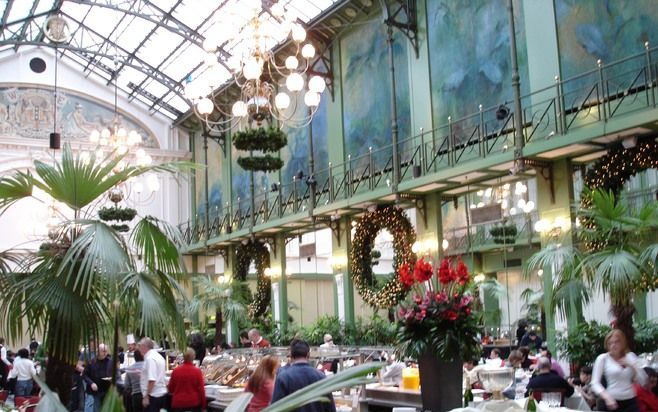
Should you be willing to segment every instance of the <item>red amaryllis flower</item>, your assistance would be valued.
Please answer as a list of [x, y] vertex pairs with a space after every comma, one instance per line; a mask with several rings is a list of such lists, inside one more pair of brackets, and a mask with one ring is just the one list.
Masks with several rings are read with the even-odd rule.
[[444, 259], [441, 264], [437, 272], [439, 279], [440, 283], [444, 285], [450, 283], [453, 279], [453, 271], [450, 266], [449, 260]]
[[416, 263], [414, 270], [414, 277], [418, 282], [422, 283], [428, 280], [432, 277], [433, 273], [433, 268], [431, 263], [425, 261], [422, 257]]
[[457, 278], [458, 283], [461, 285], [468, 283], [469, 279], [468, 269], [466, 265], [465, 265], [463, 261], [459, 260], [456, 270]]
[[457, 319], [458, 317], [458, 313], [452, 310], [448, 310], [441, 313], [441, 316], [448, 320], [453, 321]]
[[415, 282], [413, 274], [410, 270], [409, 266], [406, 262], [398, 269], [400, 281], [406, 286], [404, 287], [410, 288], [414, 283]]

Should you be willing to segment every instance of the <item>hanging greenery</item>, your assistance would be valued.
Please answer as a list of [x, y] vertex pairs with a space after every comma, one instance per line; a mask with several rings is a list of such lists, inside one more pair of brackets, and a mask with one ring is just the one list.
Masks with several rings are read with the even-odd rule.
[[366, 302], [376, 308], [390, 308], [394, 306], [406, 295], [407, 289], [400, 281], [398, 276], [394, 276], [379, 290], [372, 288], [373, 280], [372, 262], [373, 258], [372, 249], [377, 234], [383, 229], [387, 229], [393, 237], [394, 256], [393, 267], [395, 274], [404, 263], [412, 267], [415, 263], [416, 257], [411, 248], [416, 238], [414, 229], [404, 211], [395, 207], [390, 206], [371, 212], [367, 212], [357, 223], [350, 256], [350, 260], [352, 271], [352, 277], [358, 292]]
[[265, 269], [269, 267], [270, 263], [270, 255], [268, 250], [263, 243], [251, 239], [248, 243], [238, 246], [236, 253], [235, 279], [242, 281], [246, 280], [250, 264], [253, 260], [256, 268], [257, 276], [257, 289], [254, 301], [249, 305], [248, 310], [250, 318], [255, 319], [263, 315], [266, 311], [271, 299], [271, 279], [265, 275]]
[[506, 224], [502, 224], [491, 227], [489, 232], [493, 239], [494, 243], [499, 244], [512, 245], [516, 242], [516, 238], [518, 231], [516, 225], [513, 223], [508, 223]]
[[[269, 172], [281, 169], [285, 163], [281, 159], [267, 153], [275, 153], [287, 145], [287, 138], [286, 134], [277, 128], [272, 127], [249, 129], [237, 132], [232, 137], [233, 144], [236, 149], [251, 152], [249, 156], [242, 156], [237, 159], [238, 164], [244, 169], [248, 170]], [[255, 150], [264, 154], [255, 156], [251, 153]]]
[[236, 149], [246, 151], [256, 150], [266, 152], [275, 152], [287, 145], [287, 137], [284, 132], [277, 128], [270, 127], [266, 129], [261, 127], [256, 129], [249, 129], [242, 131], [236, 132], [233, 137], [233, 144]]
[[128, 222], [134, 219], [137, 213], [136, 209], [128, 208], [122, 208], [115, 206], [111, 207], [104, 207], [99, 210], [98, 213], [99, 218], [104, 221], [119, 221]]
[[255, 156], [239, 157], [236, 162], [245, 170], [261, 171], [268, 172], [278, 170], [282, 168], [284, 164], [283, 160], [279, 158], [269, 155], [262, 156]]

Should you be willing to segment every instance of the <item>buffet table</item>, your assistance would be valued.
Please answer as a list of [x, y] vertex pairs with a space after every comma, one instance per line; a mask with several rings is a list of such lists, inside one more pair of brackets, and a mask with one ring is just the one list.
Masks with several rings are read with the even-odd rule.
[[422, 401], [420, 391], [402, 389], [397, 387], [384, 385], [377, 383], [366, 385], [365, 396], [365, 402], [369, 405], [373, 405], [389, 407], [411, 407], [422, 411]]

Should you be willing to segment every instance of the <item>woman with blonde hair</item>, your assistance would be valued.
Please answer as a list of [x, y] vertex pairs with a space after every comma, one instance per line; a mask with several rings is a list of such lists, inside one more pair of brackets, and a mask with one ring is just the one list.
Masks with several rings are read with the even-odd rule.
[[591, 387], [594, 392], [603, 402], [599, 402], [598, 410], [609, 410], [623, 412], [635, 412], [640, 411], [633, 383], [645, 384], [646, 374], [637, 364], [637, 356], [628, 349], [626, 337], [620, 329], [614, 329], [605, 336], [604, 344], [607, 352], [598, 356], [594, 364]]
[[262, 358], [258, 366], [248, 381], [245, 391], [253, 393], [254, 395], [247, 407], [247, 412], [258, 412], [268, 406], [271, 400], [274, 387], [276, 372], [279, 366], [279, 361], [277, 357], [267, 355]]

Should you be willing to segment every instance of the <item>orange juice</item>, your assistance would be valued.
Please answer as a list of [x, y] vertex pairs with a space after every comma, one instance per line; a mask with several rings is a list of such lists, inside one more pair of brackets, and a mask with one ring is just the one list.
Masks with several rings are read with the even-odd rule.
[[402, 372], [402, 381], [401, 388], [408, 390], [419, 390], [420, 385], [419, 372], [418, 368], [404, 368]]

